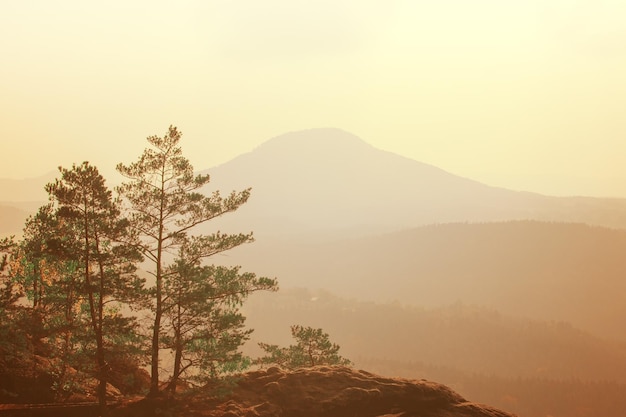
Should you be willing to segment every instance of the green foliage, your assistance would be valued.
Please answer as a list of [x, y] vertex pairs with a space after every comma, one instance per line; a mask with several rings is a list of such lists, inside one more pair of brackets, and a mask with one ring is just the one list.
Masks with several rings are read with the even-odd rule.
[[[185, 373], [188, 379], [198, 383], [205, 383], [216, 376], [243, 371], [249, 364], [249, 360], [240, 353], [239, 349], [249, 338], [251, 331], [244, 328], [245, 317], [238, 310], [251, 292], [277, 289], [276, 280], [257, 276], [252, 273], [241, 273], [239, 267], [202, 266], [197, 255], [199, 250], [207, 250], [201, 245], [202, 239], [192, 239], [182, 246], [176, 261], [168, 268], [164, 288], [166, 299], [164, 306], [166, 335], [163, 339], [166, 347], [172, 349], [175, 354], [173, 374], [169, 386], [169, 390], [174, 390], [178, 379]], [[231, 241], [225, 239], [221, 244], [226, 247], [240, 244], [241, 240], [236, 238]]]
[[13, 236], [1, 239], [0, 240], [0, 276], [5, 277], [7, 273], [9, 263], [12, 257], [15, 253], [17, 246]]
[[288, 369], [293, 369], [323, 365], [335, 365], [352, 366], [351, 361], [340, 356], [338, 352], [340, 348], [338, 345], [330, 342], [328, 334], [323, 332], [322, 329], [315, 329], [294, 324], [291, 328], [292, 337], [296, 340], [296, 344], [283, 348], [276, 345], [271, 345], [259, 342], [259, 346], [265, 351], [267, 355], [256, 360], [256, 363], [260, 365], [274, 365]]
[[11, 278], [11, 262], [15, 260], [17, 253], [18, 246], [13, 237], [0, 239], [0, 315], [6, 313], [7, 309], [13, 306], [20, 297], [22, 295], [20, 289]]
[[20, 324], [28, 331], [30, 347], [27, 351], [31, 354], [53, 356], [65, 359], [70, 350], [71, 336], [79, 319], [75, 313], [81, 301], [80, 296], [81, 287], [78, 277], [78, 265], [75, 259], [71, 259], [68, 242], [72, 235], [67, 224], [61, 222], [56, 214], [54, 204], [50, 203], [41, 207], [37, 213], [26, 220], [22, 241], [18, 245], [10, 273], [13, 284], [21, 289], [26, 298], [20, 305]]
[[18, 250], [18, 246], [13, 237], [0, 239], [0, 361], [8, 353], [16, 350], [16, 345], [25, 343], [24, 333], [20, 330], [19, 322], [20, 308], [16, 303], [23, 294], [21, 286], [12, 278], [12, 267], [15, 263], [15, 259]]

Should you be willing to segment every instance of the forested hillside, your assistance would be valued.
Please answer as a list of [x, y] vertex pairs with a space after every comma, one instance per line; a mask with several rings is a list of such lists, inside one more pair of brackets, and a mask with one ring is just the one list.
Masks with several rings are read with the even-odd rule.
[[626, 293], [626, 231], [578, 224], [527, 221], [492, 223], [462, 223], [433, 225], [381, 235], [351, 239], [338, 239], [320, 242], [312, 239], [271, 240], [259, 238], [254, 248], [244, 247], [232, 253], [223, 261], [236, 262], [265, 274], [280, 276], [283, 288], [291, 287], [320, 288], [344, 297], [381, 302], [397, 301], [408, 305], [434, 307], [461, 302], [493, 309], [505, 314], [544, 320], [568, 322], [591, 333], [604, 337], [625, 339], [623, 322], [626, 312], [622, 294]]

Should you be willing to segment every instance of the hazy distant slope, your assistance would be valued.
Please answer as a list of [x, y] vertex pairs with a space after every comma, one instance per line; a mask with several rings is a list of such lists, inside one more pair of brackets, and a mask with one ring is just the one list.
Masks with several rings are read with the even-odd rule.
[[44, 189], [45, 184], [53, 180], [55, 173], [51, 172], [45, 175], [37, 177], [24, 179], [14, 179], [0, 178], [0, 237], [13, 234], [19, 235], [23, 229], [25, 220], [29, 215], [34, 214], [41, 205], [45, 204], [48, 198], [47, 194]]
[[568, 321], [593, 333], [625, 338], [626, 291], [626, 231], [574, 224], [517, 221], [499, 223], [434, 225], [378, 236], [313, 243], [305, 240], [276, 242], [262, 240], [232, 252], [228, 257], [215, 259], [221, 262], [241, 264], [247, 269], [279, 278], [281, 287], [298, 286], [312, 288], [324, 288], [343, 296], [382, 301], [395, 300], [416, 305], [435, 306], [457, 301], [489, 307], [513, 315], [542, 319]]
[[[354, 361], [357, 367], [367, 366], [375, 371], [393, 375], [402, 370], [402, 365], [416, 362], [468, 372], [507, 377], [595, 380], [614, 380], [626, 382], [626, 350], [623, 345], [603, 340], [565, 324], [515, 318], [487, 309], [458, 304], [432, 309], [405, 307], [395, 304], [380, 304], [364, 302], [338, 297], [326, 292], [292, 289], [276, 293], [254, 294], [244, 308], [249, 326], [255, 329], [253, 339], [283, 346], [290, 344], [289, 325], [300, 324], [324, 329], [341, 348], [341, 354]], [[388, 370], [370, 367], [371, 362], [376, 359], [400, 362]], [[402, 376], [424, 377], [418, 373], [410, 375], [403, 371]]]
[[9, 205], [0, 204], [0, 237], [16, 234], [20, 233], [23, 227], [25, 221], [29, 214], [29, 212]]
[[229, 216], [219, 225], [228, 228], [236, 226], [244, 230], [252, 229], [261, 234], [289, 234], [307, 231], [369, 234], [380, 231], [387, 231], [427, 224], [460, 221], [486, 221], [516, 219], [560, 220], [626, 227], [626, 200], [614, 200], [587, 198], [555, 198], [527, 192], [519, 192], [488, 186], [472, 180], [453, 175], [439, 168], [374, 148], [355, 136], [342, 130], [328, 128], [293, 132], [271, 139], [254, 150], [217, 167], [202, 172], [209, 172], [213, 179], [206, 191], [217, 190], [225, 191], [253, 187], [252, 199], [235, 215]]
[[49, 198], [44, 188], [47, 183], [53, 181], [56, 175], [56, 171], [52, 171], [46, 174], [36, 177], [21, 179], [14, 179], [0, 178], [0, 201], [9, 202], [22, 202], [45, 201]]

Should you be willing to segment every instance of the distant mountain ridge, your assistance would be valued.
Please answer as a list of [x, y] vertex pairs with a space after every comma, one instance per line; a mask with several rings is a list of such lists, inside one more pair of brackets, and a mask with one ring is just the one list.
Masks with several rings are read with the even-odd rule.
[[291, 235], [301, 233], [334, 233], [338, 235], [364, 235], [403, 229], [427, 224], [469, 221], [478, 222], [520, 219], [578, 222], [626, 229], [626, 199], [572, 198], [554, 197], [493, 187], [449, 173], [439, 168], [375, 148], [354, 135], [338, 129], [324, 128], [289, 133], [271, 139], [250, 152], [239, 156], [224, 164], [200, 172], [212, 174], [212, 182], [205, 189], [206, 193], [217, 189], [224, 192], [252, 187], [252, 199], [235, 214], [219, 221], [219, 227], [251, 229], [262, 235]]

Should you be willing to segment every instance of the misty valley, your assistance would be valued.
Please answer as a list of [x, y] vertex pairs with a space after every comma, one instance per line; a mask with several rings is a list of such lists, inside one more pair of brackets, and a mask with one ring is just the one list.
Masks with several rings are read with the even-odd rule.
[[[111, 181], [122, 200], [103, 188], [98, 196], [87, 193], [99, 177], [88, 164], [25, 180], [0, 180], [0, 237], [16, 236], [3, 241], [0, 365], [0, 403], [34, 402], [35, 392], [22, 393], [30, 377], [48, 381], [51, 392], [42, 403], [73, 395], [72, 388], [53, 386], [67, 370], [59, 360], [66, 354], [91, 377], [91, 400], [106, 406], [107, 395], [159, 397], [165, 391], [178, 395], [194, 386], [207, 386], [224, 376], [248, 372], [251, 387], [256, 379], [300, 378], [303, 374], [272, 371], [254, 361], [265, 353], [259, 345], [286, 346], [293, 342], [290, 325], [323, 330], [356, 371], [337, 370], [341, 378], [369, 382], [358, 389], [371, 391], [391, 382], [366, 374], [349, 374], [363, 371], [390, 378], [437, 381], [467, 399], [502, 410], [490, 411], [460, 405], [464, 400], [442, 389], [459, 413], [429, 415], [550, 417], [623, 417], [626, 404], [626, 199], [550, 196], [489, 186], [420, 162], [374, 148], [356, 136], [340, 129], [313, 129], [280, 135], [222, 165], [194, 172], [177, 148], [180, 132], [171, 127], [165, 137], [149, 137], [150, 146], [136, 163], [118, 167], [124, 179]], [[241, 410], [229, 415], [270, 415], [277, 410]], [[61, 321], [65, 317], [94, 328], [82, 332]], [[117, 366], [126, 371], [105, 380], [104, 367]], [[47, 368], [50, 374], [16, 370], [18, 366]], [[326, 382], [332, 371], [311, 371], [315, 378]], [[24, 224], [45, 217], [36, 233]], [[396, 410], [396, 416], [418, 415], [416, 409]], [[127, 302], [108, 311], [107, 299]], [[202, 410], [189, 410], [183, 415], [215, 415]], [[381, 408], [378, 415], [391, 415], [392, 409]], [[41, 212], [50, 193], [52, 206]], [[115, 334], [101, 334], [107, 327]], [[425, 392], [432, 386], [418, 385]]]

